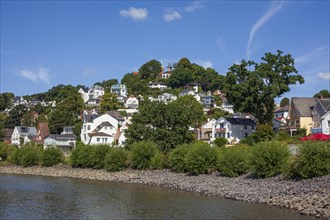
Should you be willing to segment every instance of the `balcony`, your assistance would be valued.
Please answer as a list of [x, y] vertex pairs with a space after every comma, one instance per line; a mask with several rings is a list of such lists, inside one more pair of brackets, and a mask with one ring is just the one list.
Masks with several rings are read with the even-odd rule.
[[218, 133], [225, 133], [226, 132], [226, 128], [215, 128], [215, 132]]

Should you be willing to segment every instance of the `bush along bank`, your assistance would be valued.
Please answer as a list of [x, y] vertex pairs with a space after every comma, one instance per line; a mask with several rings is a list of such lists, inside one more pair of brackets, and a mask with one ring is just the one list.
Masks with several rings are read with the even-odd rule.
[[44, 149], [40, 146], [27, 145], [19, 148], [2, 144], [0, 146], [0, 152], [1, 156], [11, 163], [25, 167], [34, 165], [51, 166], [61, 163], [67, 163], [74, 168], [81, 168], [104, 169], [111, 171], [119, 171], [128, 168], [140, 170], [153, 169], [169, 169], [175, 172], [193, 175], [208, 174], [217, 171], [220, 175], [230, 177], [235, 177], [249, 173], [258, 178], [266, 178], [275, 176], [281, 174], [287, 178], [296, 180], [301, 179], [307, 179], [330, 174], [330, 142], [308, 142], [301, 144], [298, 148], [298, 153], [294, 155], [291, 154], [285, 142], [262, 142], [252, 146], [248, 146], [240, 145], [228, 148], [222, 147], [211, 147], [207, 144], [202, 142], [195, 142], [191, 144], [184, 144], [175, 148], [168, 153], [162, 152], [157, 144], [151, 141], [143, 141], [132, 144], [128, 149], [111, 147], [104, 145], [94, 146], [79, 144], [72, 151], [68, 161], [64, 160], [63, 152], [56, 148]]

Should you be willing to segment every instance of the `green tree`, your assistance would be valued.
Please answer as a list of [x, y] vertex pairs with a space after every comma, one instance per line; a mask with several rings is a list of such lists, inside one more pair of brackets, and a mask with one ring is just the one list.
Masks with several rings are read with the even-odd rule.
[[285, 97], [281, 100], [280, 105], [280, 107], [284, 107], [285, 106], [290, 105], [290, 99], [286, 97]]
[[194, 81], [194, 76], [191, 70], [187, 68], [178, 67], [173, 70], [171, 75], [168, 80], [167, 83], [171, 88], [177, 88], [185, 86], [188, 83], [190, 83]]
[[161, 63], [158, 61], [154, 59], [150, 61], [149, 61], [142, 65], [139, 69], [139, 75], [141, 79], [149, 81], [153, 81], [156, 77], [160, 73], [162, 69], [161, 68]]
[[112, 85], [118, 84], [118, 80], [116, 79], [111, 79], [107, 80], [103, 80], [102, 82], [97, 82], [93, 85], [97, 85], [103, 87], [105, 91], [109, 91], [110, 90]]
[[140, 104], [139, 113], [134, 114], [132, 118], [132, 123], [126, 131], [127, 143], [132, 144], [139, 141], [146, 140], [154, 141], [160, 147], [162, 151], [168, 151], [180, 144], [185, 143], [189, 143], [195, 139], [189, 131], [189, 126], [198, 126], [204, 119], [202, 106], [193, 96], [184, 96], [166, 105], [161, 102], [152, 102], [147, 100]]
[[326, 98], [330, 98], [330, 91], [325, 89], [323, 90], [322, 90], [317, 93], [312, 97], [316, 98], [320, 98], [321, 97]]
[[274, 98], [279, 97], [290, 90], [289, 86], [298, 83], [304, 83], [304, 78], [296, 73], [298, 72], [294, 66], [294, 60], [290, 54], [286, 55], [282, 55], [283, 52], [278, 50], [277, 54], [267, 53], [262, 58], [262, 62], [259, 64], [252, 61], [248, 61], [242, 60], [241, 64], [235, 64], [229, 68], [226, 77], [224, 90], [225, 90], [228, 101], [234, 105], [234, 110], [241, 112], [250, 113], [254, 115], [259, 122], [263, 124], [272, 122], [273, 114], [275, 107]]
[[121, 107], [121, 106], [117, 99], [117, 95], [108, 91], [106, 91], [104, 95], [102, 97], [100, 105], [100, 109], [102, 113], [104, 113], [108, 111], [111, 111], [116, 110]]
[[22, 105], [17, 105], [10, 111], [8, 117], [6, 118], [5, 125], [6, 128], [14, 128], [15, 126], [19, 126], [21, 125], [21, 121], [24, 115], [27, 111], [28, 110], [26, 106]]
[[12, 105], [12, 101], [14, 97], [14, 94], [12, 93], [3, 93], [1, 94], [0, 95], [0, 111], [4, 111], [5, 109], [9, 109]]

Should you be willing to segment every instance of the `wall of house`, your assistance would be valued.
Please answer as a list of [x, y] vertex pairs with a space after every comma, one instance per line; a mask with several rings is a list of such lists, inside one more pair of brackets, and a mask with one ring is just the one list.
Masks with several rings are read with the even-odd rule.
[[51, 147], [52, 146], [56, 146], [56, 140], [50, 137], [48, 137], [44, 139], [44, 148]]
[[327, 114], [321, 122], [322, 129], [322, 133], [325, 134], [330, 135], [330, 114]]
[[93, 136], [91, 139], [89, 144], [93, 145], [104, 144], [110, 145], [111, 144], [114, 142], [114, 138], [109, 136], [105, 137], [106, 136]]
[[308, 135], [310, 134], [310, 130], [313, 126], [313, 124], [312, 117], [300, 117], [299, 124], [300, 122], [300, 128], [304, 128], [308, 131], [307, 132], [306, 134]]

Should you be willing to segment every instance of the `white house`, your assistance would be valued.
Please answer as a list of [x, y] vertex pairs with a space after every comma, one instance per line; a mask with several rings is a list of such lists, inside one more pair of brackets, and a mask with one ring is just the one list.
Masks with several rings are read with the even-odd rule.
[[20, 139], [23, 138], [23, 143], [25, 144], [31, 141], [32, 140], [34, 140], [37, 134], [37, 129], [34, 127], [20, 126], [16, 126], [14, 129], [14, 130], [11, 137], [11, 143], [20, 146], [21, 144], [21, 143]]
[[232, 114], [234, 113], [234, 109], [233, 105], [226, 102], [223, 102], [220, 107], [220, 109], [221, 109], [228, 112]]
[[321, 121], [322, 133], [325, 134], [330, 135], [330, 110], [322, 116], [320, 120]]
[[82, 88], [80, 88], [78, 92], [80, 93], [84, 101], [84, 103], [88, 103], [89, 105], [93, 105], [93, 104], [97, 105], [99, 103], [96, 103], [98, 99], [99, 101], [102, 96], [103, 96], [105, 92], [103, 87], [97, 85], [93, 85], [88, 91], [86, 91]]
[[158, 89], [163, 90], [169, 88], [164, 84], [166, 83], [158, 82], [149, 82], [148, 85], [148, 87], [154, 89]]
[[75, 147], [76, 145], [76, 137], [73, 132], [73, 130], [74, 126], [65, 126], [62, 131], [61, 134], [48, 134], [44, 139], [44, 149], [48, 148], [49, 147], [57, 147], [63, 150], [64, 151], [68, 151]]
[[229, 144], [230, 143], [238, 143], [238, 142], [254, 132], [255, 132], [256, 126], [256, 122], [250, 118], [244, 118], [236, 117], [232, 118], [228, 117], [220, 117], [214, 124], [213, 128], [212, 129], [212, 136], [211, 141], [214, 141], [216, 138], [221, 137], [228, 139]]
[[93, 145], [98, 144], [107, 144], [109, 145], [116, 141], [116, 135], [120, 130], [119, 131], [120, 126], [124, 125], [124, 118], [120, 116], [120, 114], [116, 112], [108, 112], [100, 116], [93, 118], [89, 120], [84, 120], [84, 121], [81, 132], [81, 141], [85, 144], [89, 144]]
[[166, 104], [177, 99], [177, 96], [173, 95], [169, 93], [162, 93], [164, 94], [158, 95], [158, 101], [163, 102]]
[[112, 93], [116, 93], [119, 96], [125, 97], [126, 99], [127, 95], [127, 90], [126, 85], [122, 84], [114, 84], [116, 85], [112, 85], [110, 90], [111, 90]]
[[133, 96], [131, 96], [127, 98], [125, 103], [125, 107], [128, 108], [134, 108], [134, 109], [138, 108], [139, 104], [139, 102], [137, 98]]

